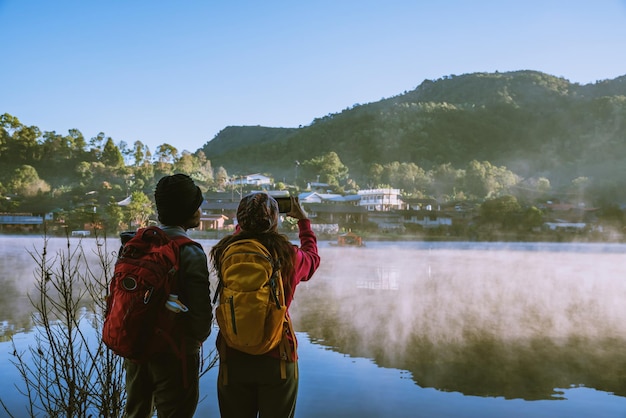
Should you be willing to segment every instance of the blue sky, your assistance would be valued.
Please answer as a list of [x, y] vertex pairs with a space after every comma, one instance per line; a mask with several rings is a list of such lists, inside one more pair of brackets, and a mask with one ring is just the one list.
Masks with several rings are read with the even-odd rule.
[[196, 151], [227, 126], [256, 125], [290, 128], [310, 124], [315, 118], [414, 89], [424, 80], [476, 72], [537, 70], [583, 84], [626, 75], [626, 0], [564, 0], [484, 1], [356, 0], [274, 1], [214, 0], [180, 1], [0, 0], [0, 39], [2, 43], [0, 111], [17, 117], [24, 124], [65, 135], [69, 129], [79, 129], [88, 140], [100, 133], [130, 145], [139, 140], [154, 150], [165, 142], [181, 150]]

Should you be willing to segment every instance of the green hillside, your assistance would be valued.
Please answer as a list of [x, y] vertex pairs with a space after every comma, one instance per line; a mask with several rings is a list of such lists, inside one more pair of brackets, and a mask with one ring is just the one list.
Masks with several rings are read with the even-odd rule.
[[215, 167], [224, 166], [231, 173], [265, 172], [277, 178], [294, 176], [294, 161], [304, 161], [331, 151], [335, 151], [350, 171], [350, 176], [360, 184], [366, 182], [370, 165], [397, 162], [413, 163], [427, 170], [446, 162], [460, 168], [472, 160], [485, 161], [504, 166], [523, 177], [546, 176], [554, 185], [565, 184], [580, 176], [592, 177], [596, 182], [622, 182], [626, 173], [626, 76], [587, 85], [580, 85], [561, 78], [534, 71], [518, 71], [505, 73], [476, 73], [424, 81], [416, 89], [378, 102], [359, 105], [315, 120], [308, 126], [300, 128], [228, 127], [201, 148]]

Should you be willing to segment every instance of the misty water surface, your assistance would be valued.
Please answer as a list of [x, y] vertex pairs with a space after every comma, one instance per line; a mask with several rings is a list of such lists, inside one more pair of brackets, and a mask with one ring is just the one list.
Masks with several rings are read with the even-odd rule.
[[[297, 416], [424, 417], [626, 417], [626, 312], [625, 247], [621, 245], [571, 245], [444, 243], [370, 243], [364, 248], [337, 248], [320, 241], [322, 264], [311, 282], [299, 285], [291, 311], [300, 342], [301, 382]], [[30, 305], [25, 297], [33, 282], [33, 261], [24, 249], [43, 245], [39, 238], [2, 237], [0, 276], [4, 291], [0, 293], [0, 317], [4, 339], [14, 332], [17, 343], [28, 346]], [[215, 397], [215, 373], [211, 372], [202, 380], [203, 399], [197, 416], [217, 416]], [[0, 372], [19, 381], [8, 363], [10, 342], [0, 343]], [[64, 248], [63, 239], [52, 240], [52, 247]], [[0, 392], [3, 398], [12, 392], [4, 385]], [[215, 241], [201, 241], [207, 251]], [[205, 345], [205, 351], [212, 347], [212, 337]], [[94, 239], [86, 239], [84, 245], [93, 245]]]

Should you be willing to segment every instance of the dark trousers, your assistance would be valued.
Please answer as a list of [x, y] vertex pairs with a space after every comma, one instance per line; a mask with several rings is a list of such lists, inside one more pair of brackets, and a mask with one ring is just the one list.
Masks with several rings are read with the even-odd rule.
[[[286, 418], [290, 418], [294, 416], [298, 389], [297, 362], [286, 362], [286, 379], [281, 378], [280, 367], [280, 360], [269, 356], [257, 356], [240, 353], [234, 355], [228, 355], [226, 368], [220, 363], [218, 383], [218, 398], [221, 416], [223, 418]], [[223, 381], [223, 373], [227, 373], [227, 385]]]
[[183, 367], [183, 361], [179, 358], [172, 354], [162, 354], [147, 363], [138, 364], [125, 360], [127, 398], [125, 416], [129, 418], [147, 418], [152, 416], [155, 406], [159, 418], [192, 418], [196, 409], [199, 397], [199, 353], [186, 355]]

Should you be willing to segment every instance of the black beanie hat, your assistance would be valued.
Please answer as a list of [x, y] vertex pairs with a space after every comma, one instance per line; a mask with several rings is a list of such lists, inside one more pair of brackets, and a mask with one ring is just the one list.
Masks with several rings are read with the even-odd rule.
[[194, 214], [203, 202], [203, 196], [200, 189], [189, 176], [182, 174], [175, 174], [170, 176], [166, 176], [160, 179], [158, 183], [154, 194], [156, 203], [159, 221], [164, 225], [176, 225], [181, 226]]

